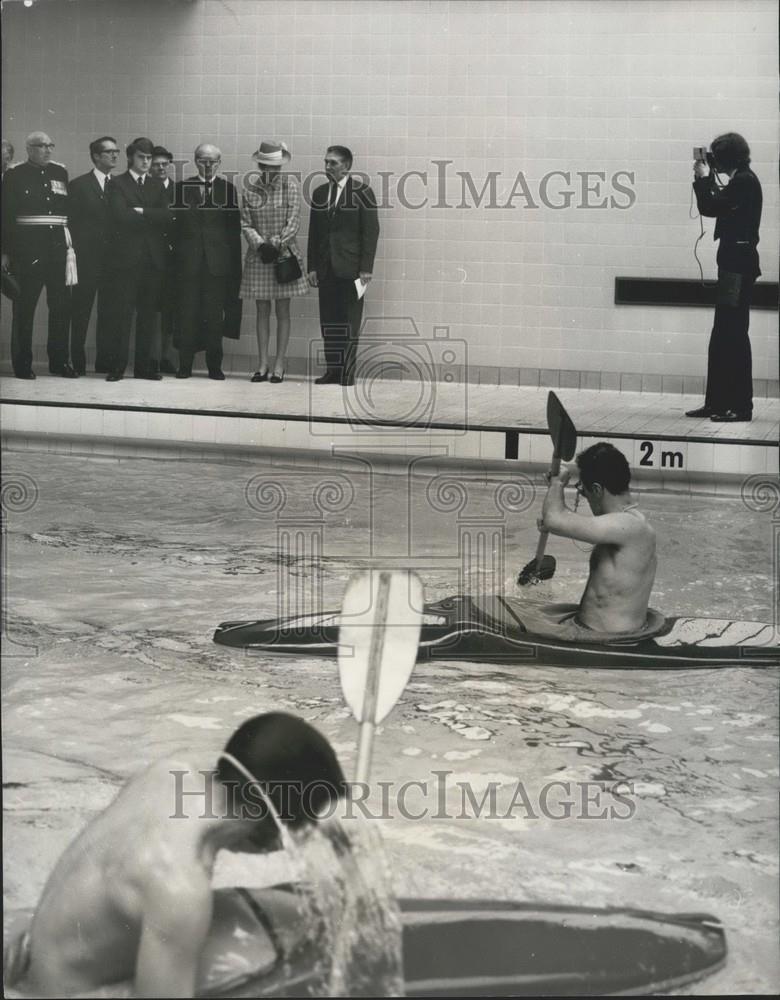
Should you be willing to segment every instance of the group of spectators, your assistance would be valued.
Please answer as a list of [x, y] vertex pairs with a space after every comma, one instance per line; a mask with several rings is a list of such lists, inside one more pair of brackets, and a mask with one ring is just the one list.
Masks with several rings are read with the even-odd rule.
[[[166, 373], [189, 379], [196, 355], [203, 350], [209, 378], [222, 381], [223, 337], [239, 338], [243, 300], [255, 300], [258, 365], [251, 382], [283, 382], [290, 331], [290, 301], [317, 287], [327, 369], [316, 383], [352, 385], [365, 286], [371, 279], [379, 232], [375, 198], [369, 186], [351, 175], [352, 154], [345, 146], [329, 146], [323, 163], [327, 181], [313, 190], [306, 261], [296, 240], [301, 218], [301, 191], [296, 177], [283, 169], [292, 157], [284, 142], [263, 141], [252, 155], [254, 163], [238, 187], [220, 173], [221, 153], [216, 145], [202, 142], [192, 154], [196, 172], [188, 177], [173, 178], [174, 155], [148, 138], [136, 138], [126, 148], [127, 170], [114, 175], [122, 150], [113, 136], [101, 136], [88, 145], [93, 169], [70, 181], [65, 167], [51, 158], [56, 144], [43, 132], [32, 132], [26, 139], [27, 161], [12, 166], [13, 148], [3, 140], [2, 266], [4, 291], [13, 299], [12, 360], [15, 377], [34, 380], [32, 346], [33, 320], [42, 289], [46, 287], [48, 311], [47, 349], [50, 373], [72, 379], [86, 374], [87, 333], [96, 301], [95, 371], [119, 382], [128, 370], [132, 327], [135, 318], [133, 377], [157, 381]], [[272, 302], [276, 313], [276, 352], [272, 363], [269, 350]], [[247, 245], [242, 262], [241, 234]]]

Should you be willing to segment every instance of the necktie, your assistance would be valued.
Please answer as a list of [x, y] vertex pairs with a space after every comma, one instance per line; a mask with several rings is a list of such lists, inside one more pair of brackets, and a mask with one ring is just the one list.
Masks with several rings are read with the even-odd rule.
[[212, 192], [212, 182], [208, 180], [204, 182], [204, 188], [205, 194], [204, 203], [205, 207], [213, 207]]
[[143, 175], [139, 175], [137, 182], [139, 189], [143, 190], [144, 179]]
[[335, 182], [331, 182], [328, 204], [328, 216], [330, 217], [335, 213], [337, 195], [338, 191], [338, 186]]

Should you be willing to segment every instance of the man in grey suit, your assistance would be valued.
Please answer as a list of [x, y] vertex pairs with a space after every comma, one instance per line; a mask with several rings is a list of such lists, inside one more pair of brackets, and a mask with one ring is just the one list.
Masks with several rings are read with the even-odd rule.
[[358, 279], [365, 287], [371, 280], [379, 233], [376, 200], [370, 187], [350, 174], [353, 158], [348, 147], [334, 145], [327, 149], [324, 163], [328, 182], [315, 189], [312, 198], [308, 244], [308, 280], [311, 285], [318, 288], [321, 332], [324, 340], [327, 371], [315, 383], [354, 385], [357, 348], [363, 309], [363, 297], [358, 295], [355, 283]]

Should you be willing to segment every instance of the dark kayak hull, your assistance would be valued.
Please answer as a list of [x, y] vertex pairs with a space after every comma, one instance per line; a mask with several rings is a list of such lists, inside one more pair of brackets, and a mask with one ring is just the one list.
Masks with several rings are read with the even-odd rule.
[[[661, 629], [651, 637], [600, 642], [566, 641], [528, 632], [522, 621], [522, 603], [498, 597], [476, 600], [467, 596], [454, 596], [426, 605], [417, 661], [436, 659], [478, 661], [500, 664], [631, 669], [682, 669], [736, 666], [766, 667], [780, 665], [776, 627], [767, 623], [698, 618], [668, 617]], [[272, 654], [335, 656], [338, 650], [339, 629], [337, 612], [295, 618], [224, 622], [215, 630], [214, 641], [223, 645]]]
[[[724, 930], [716, 918], [695, 914], [674, 916], [627, 909], [597, 909], [479, 900], [401, 899], [403, 921], [403, 963], [407, 997], [641, 995], [669, 991], [698, 980], [722, 967], [727, 951]], [[234, 997], [265, 997], [322, 996], [325, 987], [316, 970], [316, 956], [311, 946], [302, 941], [285, 952], [278, 948], [276, 961], [255, 972], [248, 968], [241, 979], [215, 986], [199, 995]], [[275, 943], [284, 940], [294, 915], [280, 890], [232, 890], [243, 897], [236, 910], [245, 914], [225, 923], [225, 947], [234, 955], [239, 940], [248, 955], [252, 954], [252, 919]]]

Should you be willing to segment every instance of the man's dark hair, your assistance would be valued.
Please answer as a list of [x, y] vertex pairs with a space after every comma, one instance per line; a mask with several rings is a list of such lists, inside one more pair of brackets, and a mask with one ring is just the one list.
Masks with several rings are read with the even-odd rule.
[[118, 145], [117, 141], [114, 137], [106, 135], [93, 140], [89, 145], [89, 152], [91, 160], [94, 162], [96, 158], [102, 151], [102, 147], [104, 143], [109, 142]]
[[353, 161], [353, 155], [350, 149], [341, 145], [332, 145], [327, 148], [326, 153], [332, 153], [334, 154], [346, 162], [348, 169], [351, 168]]
[[[345, 777], [334, 751], [326, 738], [302, 719], [285, 713], [275, 712], [256, 716], [243, 723], [230, 738], [224, 749], [253, 775], [260, 790], [270, 801], [280, 819], [294, 829], [316, 820], [317, 815], [346, 794]], [[240, 810], [242, 802], [247, 805], [258, 800], [246, 794], [250, 783], [225, 757], [218, 760], [217, 777], [222, 783], [237, 785], [236, 801]]]
[[726, 133], [715, 138], [711, 144], [711, 150], [717, 166], [725, 172], [749, 165], [750, 161], [750, 150], [745, 138], [736, 133]]
[[152, 152], [152, 156], [156, 158], [163, 157], [167, 158], [169, 162], [172, 162], [174, 158], [172, 153], [163, 146], [158, 145], [153, 148]]
[[630, 482], [630, 469], [626, 457], [616, 448], [607, 442], [598, 442], [577, 455], [576, 462], [584, 486], [590, 490], [596, 482], [615, 496], [627, 492]]
[[154, 149], [154, 145], [151, 140], [145, 137], [140, 137], [133, 140], [126, 148], [126, 155], [129, 161], [134, 156], [137, 151], [148, 155], [153, 155]]

